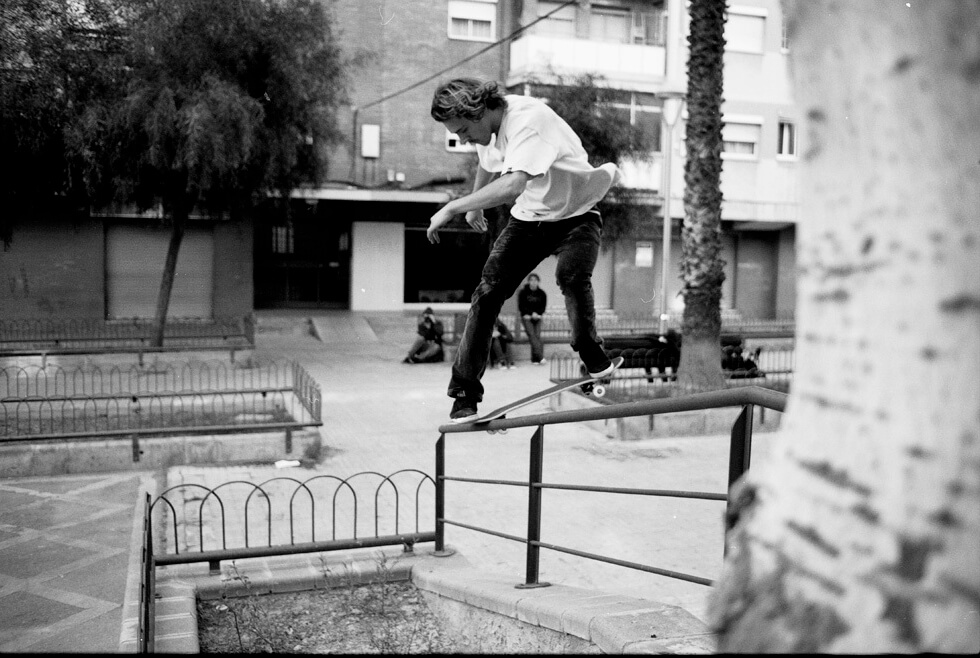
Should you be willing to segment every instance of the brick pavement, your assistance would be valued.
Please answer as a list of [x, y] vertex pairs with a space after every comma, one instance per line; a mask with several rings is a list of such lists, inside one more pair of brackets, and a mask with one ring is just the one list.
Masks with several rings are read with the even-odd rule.
[[[437, 427], [446, 421], [451, 401], [445, 394], [450, 364], [405, 365], [400, 362], [412, 339], [415, 318], [378, 314], [316, 314], [314, 323], [305, 322], [310, 313], [260, 314], [257, 355], [295, 359], [319, 382], [323, 393], [323, 459], [315, 469], [277, 469], [271, 464], [173, 467], [163, 476], [148, 472], [0, 479], [0, 652], [118, 651], [124, 594], [132, 585], [143, 491], [155, 492], [181, 480], [212, 486], [236, 478], [258, 483], [282, 475], [303, 479], [318, 474], [350, 475], [366, 469], [386, 473], [411, 467], [432, 474]], [[545, 492], [543, 541], [714, 578], [721, 566], [721, 503], [549, 491]], [[616, 441], [587, 426], [563, 425], [546, 429], [545, 481], [712, 491], [723, 491], [727, 463], [727, 437], [687, 437]], [[540, 577], [548, 582], [677, 605], [704, 619], [708, 588], [543, 550]], [[502, 435], [447, 435], [447, 466], [449, 474], [519, 480], [527, 478], [527, 445], [531, 430], [514, 430]], [[449, 483], [446, 517], [520, 536], [526, 531], [526, 493], [520, 489]], [[524, 550], [518, 543], [450, 526], [446, 540], [477, 569], [517, 583], [524, 580]], [[549, 369], [522, 361], [517, 369], [487, 371], [485, 408], [494, 407], [548, 386]], [[762, 464], [771, 435], [757, 434], [753, 452], [756, 468]], [[546, 402], [526, 410], [527, 414], [546, 410]], [[568, 349], [561, 345], [548, 345], [549, 354]], [[132, 631], [128, 611], [123, 633]], [[214, 539], [214, 528], [208, 528], [207, 542]]]
[[[406, 365], [399, 362], [411, 341], [414, 319], [394, 323], [389, 316], [363, 315], [346, 342], [328, 314], [315, 319], [319, 336], [329, 336], [327, 344], [307, 334], [259, 334], [257, 349], [261, 354], [298, 360], [320, 384], [323, 394], [323, 438], [326, 456], [314, 469], [278, 469], [270, 464], [228, 468], [174, 467], [168, 473], [168, 486], [181, 482], [198, 482], [210, 487], [229, 480], [263, 481], [286, 476], [302, 480], [321, 473], [345, 477], [368, 469], [386, 474], [407, 467], [433, 474], [436, 427], [446, 422], [451, 401], [445, 394], [450, 363]], [[717, 577], [722, 561], [722, 502], [554, 491], [549, 489], [544, 496], [543, 541], [709, 578]], [[702, 436], [616, 441], [587, 426], [563, 425], [546, 428], [545, 480], [551, 482], [723, 492], [727, 474], [728, 436]], [[542, 552], [541, 580], [614, 592], [682, 607], [704, 619], [708, 587], [604, 564], [553, 551]], [[492, 436], [485, 433], [447, 435], [448, 474], [511, 480], [527, 479], [527, 447], [531, 429]], [[446, 517], [522, 537], [526, 531], [526, 491], [520, 488], [448, 483]], [[446, 540], [476, 567], [511, 576], [515, 583], [523, 581], [525, 560], [523, 544], [450, 526]], [[512, 370], [488, 370], [484, 380], [487, 390], [483, 408], [492, 408], [550, 385], [549, 369], [524, 362]], [[769, 435], [757, 433], [753, 454], [757, 464], [765, 456]], [[547, 401], [525, 409], [528, 414], [547, 410]], [[567, 346], [548, 345], [549, 353], [568, 350]], [[340, 325], [352, 322], [345, 315]]]

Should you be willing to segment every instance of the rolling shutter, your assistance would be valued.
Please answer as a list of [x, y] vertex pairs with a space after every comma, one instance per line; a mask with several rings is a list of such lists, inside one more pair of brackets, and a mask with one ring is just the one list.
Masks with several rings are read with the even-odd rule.
[[[118, 225], [109, 227], [107, 234], [107, 319], [150, 318], [155, 317], [156, 303], [171, 233], [169, 228]], [[168, 312], [168, 318], [211, 318], [213, 314], [213, 233], [210, 229], [188, 228], [185, 233], [179, 253]]]

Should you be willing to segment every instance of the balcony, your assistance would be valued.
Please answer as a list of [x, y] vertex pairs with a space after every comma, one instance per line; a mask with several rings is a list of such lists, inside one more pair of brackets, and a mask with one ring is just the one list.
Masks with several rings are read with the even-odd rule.
[[507, 86], [520, 84], [533, 77], [543, 82], [548, 81], [552, 74], [571, 75], [590, 73], [603, 75], [610, 87], [643, 92], [655, 92], [661, 89], [666, 74], [666, 49], [662, 46], [615, 43], [572, 38], [535, 35], [525, 35], [510, 44], [510, 68], [507, 78]]

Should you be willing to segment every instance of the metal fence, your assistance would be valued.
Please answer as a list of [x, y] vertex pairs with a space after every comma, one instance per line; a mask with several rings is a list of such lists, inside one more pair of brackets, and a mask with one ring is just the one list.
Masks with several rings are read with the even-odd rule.
[[245, 365], [203, 361], [158, 363], [150, 367], [127, 364], [77, 366], [69, 368], [53, 365], [6, 366], [0, 369], [0, 441], [98, 437], [143, 434], [219, 432], [317, 426], [321, 425], [322, 398], [319, 386], [299, 364], [287, 361], [258, 362]]
[[[385, 546], [403, 546], [405, 551], [412, 551], [416, 543], [435, 542], [435, 480], [417, 469], [403, 469], [387, 475], [367, 470], [345, 478], [331, 475], [316, 475], [303, 480], [290, 477], [273, 477], [258, 484], [240, 480], [225, 482], [211, 488], [193, 483], [172, 486], [151, 501], [148, 494], [145, 507], [137, 648], [138, 653], [154, 652], [154, 592], [157, 566], [208, 562], [211, 573], [220, 573], [220, 561]], [[154, 550], [153, 519], [163, 522], [160, 541], [165, 545], [160, 553]]]
[[240, 317], [219, 317], [211, 319], [187, 319], [169, 318], [165, 326], [163, 347], [152, 346], [158, 328], [152, 320], [136, 319], [114, 321], [97, 318], [45, 319], [0, 319], [0, 356], [52, 353], [66, 354], [75, 353], [79, 354], [107, 352], [140, 352], [213, 349], [243, 349], [255, 347], [255, 318], [251, 314]]
[[345, 478], [332, 475], [315, 475], [304, 480], [284, 476], [272, 478], [258, 484], [241, 480], [225, 482], [211, 488], [195, 483], [177, 485], [166, 490], [153, 501], [153, 507], [163, 510], [169, 551], [154, 558], [159, 565], [208, 561], [213, 572], [218, 570], [221, 560], [335, 550], [368, 546], [403, 545], [409, 550], [417, 542], [434, 541], [434, 481], [431, 476], [415, 469], [403, 469], [387, 475], [372, 471], [364, 471]]
[[[637, 336], [659, 333], [659, 320], [649, 315], [620, 315], [610, 311], [596, 311], [596, 327], [600, 336]], [[795, 320], [773, 320], [745, 319], [736, 313], [730, 312], [722, 315], [722, 332], [750, 337], [793, 337], [795, 330]], [[546, 342], [563, 342], [570, 339], [571, 332], [569, 322], [563, 308], [559, 310], [550, 310], [543, 317], [540, 325], [542, 340]], [[525, 341], [526, 337], [520, 317], [513, 314], [501, 314], [501, 318], [507, 326], [511, 328], [516, 341]], [[680, 331], [682, 316], [671, 315], [667, 323], [667, 328]]]
[[[670, 398], [549, 413], [493, 421], [475, 426], [471, 424], [445, 425], [439, 428], [441, 434], [436, 445], [436, 554], [445, 554], [445, 527], [449, 525], [525, 544], [526, 560], [525, 581], [517, 587], [539, 587], [549, 585], [539, 581], [540, 549], [544, 548], [592, 560], [704, 585], [711, 585], [712, 581], [705, 577], [614, 558], [543, 541], [541, 536], [542, 494], [545, 489], [720, 501], [728, 501], [727, 493], [578, 485], [573, 483], [545, 483], [542, 478], [544, 463], [544, 428], [565, 423], [672, 413], [687, 411], [741, 406], [742, 410], [731, 429], [727, 489], [748, 470], [751, 458], [753, 414], [755, 406], [780, 411], [784, 410], [787, 398], [785, 394], [753, 386]], [[445, 449], [447, 433], [499, 431], [519, 427], [536, 427], [530, 442], [529, 475], [526, 481], [505, 480], [454, 476], [447, 475]], [[445, 483], [449, 481], [526, 488], [528, 492], [527, 532], [523, 537], [447, 518], [445, 511]], [[733, 517], [726, 514], [726, 523]]]

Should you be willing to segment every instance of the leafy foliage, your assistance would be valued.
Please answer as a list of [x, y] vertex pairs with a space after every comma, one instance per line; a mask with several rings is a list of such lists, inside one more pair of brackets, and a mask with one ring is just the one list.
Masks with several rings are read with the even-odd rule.
[[[136, 201], [142, 208], [162, 200], [165, 211], [191, 208], [198, 201], [213, 211], [235, 210], [249, 203], [255, 194], [272, 189], [287, 190], [302, 181], [317, 178], [317, 148], [340, 140], [334, 120], [336, 106], [345, 99], [342, 61], [321, 3], [311, 0], [221, 2], [217, 0], [126, 0], [130, 40], [126, 58], [130, 74], [124, 98], [90, 108], [93, 115], [83, 126], [82, 141], [96, 146], [85, 151], [96, 155], [102, 146], [108, 153], [87, 160], [91, 194], [102, 201], [110, 190], [118, 200]], [[112, 179], [108, 190], [93, 183]]]
[[68, 199], [73, 204], [84, 204], [86, 190], [78, 169], [78, 156], [85, 152], [77, 147], [78, 127], [83, 123], [88, 104], [113, 96], [121, 85], [120, 29], [117, 15], [106, 0], [77, 0], [68, 7], [60, 0], [4, 0], [0, 5], [0, 149], [7, 163], [0, 198], [4, 211], [0, 220], [0, 235], [6, 243], [10, 240], [10, 221], [49, 206], [54, 198]]

